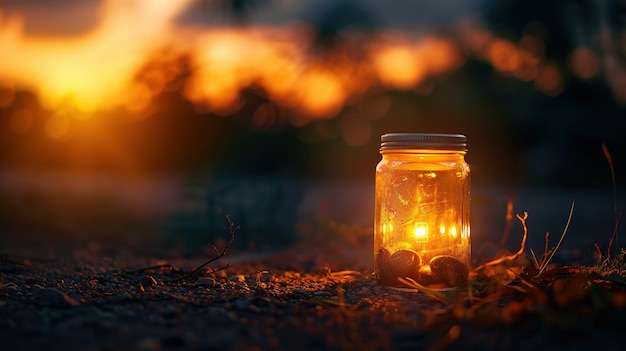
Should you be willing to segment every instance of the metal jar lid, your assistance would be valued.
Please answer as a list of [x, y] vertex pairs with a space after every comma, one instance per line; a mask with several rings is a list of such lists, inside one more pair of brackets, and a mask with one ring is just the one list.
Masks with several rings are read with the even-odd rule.
[[466, 136], [461, 134], [445, 134], [423, 133], [388, 133], [381, 136], [381, 146], [380, 151], [400, 149], [414, 149], [437, 150], [467, 151]]

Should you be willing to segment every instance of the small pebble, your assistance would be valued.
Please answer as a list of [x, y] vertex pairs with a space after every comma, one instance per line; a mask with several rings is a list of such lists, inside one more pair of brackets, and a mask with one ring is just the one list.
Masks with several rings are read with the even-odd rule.
[[451, 256], [442, 255], [433, 257], [430, 262], [430, 267], [433, 274], [447, 284], [454, 287], [462, 287], [467, 285], [469, 271], [469, 267], [457, 259]]
[[222, 280], [226, 280], [228, 277], [228, 275], [225, 270], [219, 270], [214, 273], [216, 278]]
[[397, 278], [408, 278], [417, 279], [419, 275], [419, 271], [422, 261], [421, 255], [411, 250], [400, 250], [390, 255], [386, 249], [380, 249], [376, 258], [376, 265], [379, 282], [383, 285], [402, 287], [403, 285]]
[[433, 273], [430, 267], [430, 265], [425, 265], [421, 267], [420, 266], [419, 275], [419, 283], [426, 286], [434, 285], [443, 283], [442, 280]]
[[260, 271], [257, 275], [256, 280], [257, 278], [257, 282], [271, 282], [275, 280], [275, 276], [270, 272], [266, 270], [262, 271]]
[[245, 276], [243, 275], [233, 275], [231, 276], [230, 277], [230, 281], [233, 282], [245, 282]]
[[196, 282], [197, 285], [208, 287], [212, 287], [216, 286], [216, 280], [212, 278], [208, 277], [200, 277]]
[[63, 292], [59, 290], [52, 288], [46, 288], [41, 290], [41, 297], [44, 302], [50, 304], [55, 305], [76, 306], [80, 306], [81, 302], [69, 296]]

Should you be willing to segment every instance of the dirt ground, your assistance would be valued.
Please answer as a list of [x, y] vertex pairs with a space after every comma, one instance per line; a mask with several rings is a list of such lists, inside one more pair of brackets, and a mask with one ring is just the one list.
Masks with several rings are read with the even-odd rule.
[[191, 275], [185, 275], [209, 260], [214, 252], [190, 255], [136, 252], [107, 248], [94, 244], [78, 249], [50, 248], [36, 252], [5, 253], [0, 258], [0, 345], [3, 350], [370, 350], [569, 350], [578, 349], [623, 350], [626, 297], [621, 286], [596, 283], [589, 285], [590, 275], [585, 275], [583, 291], [581, 280], [570, 279], [564, 284], [546, 284], [523, 294], [510, 288], [492, 294], [470, 298], [462, 291], [444, 293], [443, 299], [424, 293], [400, 291], [378, 285], [372, 274], [372, 252], [370, 246], [334, 242], [324, 246], [300, 244], [274, 252], [230, 252]]

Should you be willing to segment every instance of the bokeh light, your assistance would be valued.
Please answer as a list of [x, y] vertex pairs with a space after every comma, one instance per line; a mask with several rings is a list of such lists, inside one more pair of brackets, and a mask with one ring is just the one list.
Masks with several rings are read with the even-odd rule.
[[[263, 21], [216, 20], [221, 10], [209, 4], [203, 7], [193, 0], [104, 0], [97, 6], [89, 7], [91, 22], [73, 33], [34, 34], [28, 30], [25, 11], [4, 12], [0, 5], [0, 51], [3, 55], [0, 71], [0, 107], [7, 117], [3, 122], [11, 138], [19, 139], [22, 151], [9, 153], [8, 159], [48, 152], [60, 163], [67, 158], [89, 163], [95, 158], [84, 151], [79, 158], [72, 149], [95, 150], [92, 144], [99, 142], [98, 151], [110, 154], [102, 159], [116, 159], [126, 166], [145, 161], [162, 164], [153, 153], [187, 162], [185, 156], [176, 155], [174, 144], [184, 148], [216, 146], [232, 135], [223, 132], [233, 124], [258, 132], [288, 131], [309, 145], [335, 140], [347, 147], [369, 147], [383, 128], [444, 130], [451, 121], [461, 128], [476, 128], [469, 110], [457, 106], [470, 103], [475, 110], [506, 109], [506, 102], [498, 97], [519, 95], [520, 100], [537, 96], [554, 99], [575, 86], [581, 96], [607, 88], [616, 104], [626, 105], [626, 70], [620, 56], [624, 52], [623, 33], [614, 33], [614, 39], [588, 36], [561, 48], [551, 23], [531, 17], [508, 23], [490, 23], [466, 17], [451, 23], [432, 23], [422, 28], [377, 23], [374, 13], [367, 19], [341, 17], [354, 6], [366, 12], [367, 7], [347, 2], [327, 9], [311, 7], [312, 16], [301, 16], [278, 21], [266, 17], [273, 7], [255, 6]], [[530, 107], [520, 102], [523, 107], [479, 122], [495, 129], [533, 125]], [[189, 141], [179, 136], [191, 130], [212, 142]], [[82, 12], [69, 10], [66, 21]], [[438, 91], [439, 82], [447, 83], [446, 92]], [[66, 145], [57, 149], [46, 143]], [[222, 149], [215, 147], [210, 152], [218, 154]], [[254, 13], [242, 13], [240, 19]]]

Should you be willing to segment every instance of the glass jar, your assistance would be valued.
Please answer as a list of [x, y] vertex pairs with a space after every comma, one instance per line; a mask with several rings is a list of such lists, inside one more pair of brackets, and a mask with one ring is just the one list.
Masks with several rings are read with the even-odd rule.
[[[379, 284], [401, 288], [415, 288], [421, 286], [442, 290], [461, 287], [467, 284], [471, 256], [470, 235], [470, 169], [464, 158], [467, 151], [465, 136], [456, 134], [436, 134], [392, 133], [382, 135], [380, 151], [382, 158], [376, 167], [374, 237], [375, 271]], [[418, 284], [408, 284], [401, 280], [413, 281]]]

